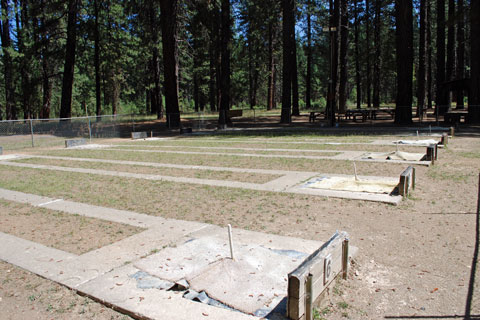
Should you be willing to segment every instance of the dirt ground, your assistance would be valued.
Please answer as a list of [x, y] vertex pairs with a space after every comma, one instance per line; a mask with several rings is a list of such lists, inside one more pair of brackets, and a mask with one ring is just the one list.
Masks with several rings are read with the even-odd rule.
[[[331, 289], [325, 303], [317, 310], [316, 319], [423, 319], [462, 318], [469, 313], [480, 319], [480, 269], [472, 270], [475, 249], [479, 240], [476, 210], [480, 164], [480, 138], [473, 136], [458, 136], [451, 140], [447, 148], [439, 150], [439, 161], [432, 167], [416, 166], [417, 182], [414, 192], [398, 206], [369, 202], [206, 186], [168, 182], [142, 180], [0, 166], [0, 187], [8, 189], [128, 210], [171, 218], [211, 223], [224, 226], [230, 222], [234, 227], [309, 239], [326, 240], [337, 230], [346, 230], [350, 235], [352, 244], [360, 249], [346, 281], [340, 281]], [[122, 319], [122, 315], [84, 298], [62, 287], [5, 263], [0, 263], [0, 309], [7, 311], [11, 319], [25, 318], [48, 319]], [[345, 161], [296, 159], [277, 159], [241, 158], [234, 155], [195, 155], [145, 154], [128, 152], [45, 150], [34, 150], [42, 154], [169, 163], [312, 171], [328, 173], [352, 173], [351, 162]], [[366, 175], [397, 176], [407, 166], [392, 164], [357, 163], [358, 173]], [[385, 147], [368, 146], [368, 151], [383, 151]], [[470, 290], [472, 274], [475, 274], [474, 291]], [[377, 137], [365, 136], [364, 140], [373, 140]], [[338, 150], [349, 149], [342, 145]], [[471, 309], [466, 311], [466, 305], [471, 305]], [[228, 143], [229, 148], [236, 143]]]

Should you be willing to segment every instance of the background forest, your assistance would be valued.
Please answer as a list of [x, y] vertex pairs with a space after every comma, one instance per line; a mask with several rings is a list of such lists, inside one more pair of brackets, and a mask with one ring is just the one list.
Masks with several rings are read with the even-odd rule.
[[[217, 111], [221, 109], [236, 108], [282, 109], [283, 122], [300, 111], [324, 108], [327, 104], [327, 92], [332, 90], [337, 110], [359, 107], [377, 107], [396, 103], [396, 108], [407, 108], [407, 115], [395, 120], [399, 123], [409, 123], [413, 111], [437, 105], [448, 108], [449, 98], [441, 88], [445, 82], [469, 78], [472, 68], [478, 71], [478, 16], [478, 1], [460, 0], [332, 0], [328, 1], [308, 0], [230, 0], [123, 0], [1, 0], [1, 26], [0, 119], [43, 118], [79, 116], [97, 114], [155, 114], [161, 119], [166, 112]], [[471, 79], [471, 105], [478, 105], [478, 75]], [[451, 98], [462, 109], [467, 95], [466, 90], [457, 90]], [[172, 99], [177, 99], [179, 105], [169, 109]], [[222, 95], [228, 106], [221, 108]], [[287, 106], [288, 116], [283, 114]]]

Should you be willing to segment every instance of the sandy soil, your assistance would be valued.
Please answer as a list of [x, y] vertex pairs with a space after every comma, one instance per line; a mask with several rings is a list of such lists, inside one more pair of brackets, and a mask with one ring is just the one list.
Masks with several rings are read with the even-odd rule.
[[[450, 141], [448, 148], [439, 151], [439, 161], [431, 168], [417, 166], [417, 187], [409, 197], [398, 206], [369, 202], [323, 198], [304, 195], [286, 194], [163, 182], [47, 171], [0, 166], [0, 187], [27, 192], [167, 217], [225, 225], [230, 222], [234, 227], [325, 241], [336, 230], [344, 230], [350, 233], [352, 244], [360, 249], [349, 274], [348, 281], [341, 281], [331, 290], [325, 305], [318, 309], [317, 319], [396, 319], [419, 318], [463, 318], [467, 302], [470, 298], [472, 315], [480, 315], [480, 273], [476, 270], [476, 280], [473, 295], [468, 296], [475, 248], [479, 239], [476, 228], [476, 213], [480, 159], [480, 138], [456, 137]], [[131, 160], [189, 164], [314, 171], [329, 173], [352, 173], [352, 164], [346, 161], [241, 158], [233, 156], [175, 156], [164, 154], [149, 155], [140, 153], [88, 151], [74, 153], [80, 157], [98, 157]], [[358, 174], [371, 175], [397, 176], [406, 166], [390, 164], [357, 163]], [[21, 287], [18, 300], [7, 304], [13, 313], [19, 316], [31, 309], [27, 298], [35, 293], [31, 288]], [[51, 313], [41, 304], [39, 318], [48, 318]], [[67, 306], [75, 299], [83, 298], [63, 296], [62, 303]], [[0, 295], [5, 302], [8, 289], [1, 288]], [[49, 153], [73, 155], [69, 150]], [[19, 304], [17, 309], [10, 307]]]
[[0, 311], [0, 319], [10, 320], [27, 319], [45, 320], [58, 319], [66, 320], [75, 319], [89, 319], [110, 320], [115, 319], [126, 320], [131, 318], [102, 305], [86, 297], [83, 297], [68, 289], [62, 286], [14, 266], [0, 261]]

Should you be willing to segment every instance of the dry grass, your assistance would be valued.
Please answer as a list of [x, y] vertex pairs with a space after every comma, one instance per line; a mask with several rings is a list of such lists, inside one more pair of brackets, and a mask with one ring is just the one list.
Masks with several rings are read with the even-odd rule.
[[64, 251], [79, 255], [87, 252], [121, 240], [142, 231], [143, 229], [117, 223], [77, 215], [73, 215], [43, 208], [33, 207], [26, 205], [3, 200], [0, 200], [0, 232], [6, 233]]

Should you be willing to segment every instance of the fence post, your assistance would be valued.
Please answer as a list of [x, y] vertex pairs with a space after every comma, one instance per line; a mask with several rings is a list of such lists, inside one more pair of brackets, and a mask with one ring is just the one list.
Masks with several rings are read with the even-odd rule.
[[34, 136], [33, 127], [33, 123], [32, 119], [28, 119], [30, 120], [30, 129], [31, 133], [32, 149], [34, 146]]
[[89, 136], [89, 140], [91, 144], [92, 137], [91, 130], [91, 121], [89, 116], [87, 116], [88, 120]]

